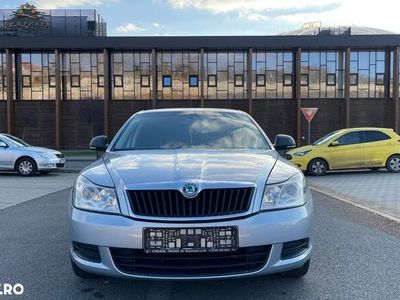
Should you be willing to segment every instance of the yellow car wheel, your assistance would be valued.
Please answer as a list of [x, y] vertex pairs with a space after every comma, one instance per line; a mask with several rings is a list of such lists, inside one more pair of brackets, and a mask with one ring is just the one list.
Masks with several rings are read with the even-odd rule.
[[392, 173], [399, 173], [400, 171], [400, 155], [392, 155], [387, 161], [386, 166], [387, 170]]
[[328, 165], [325, 160], [317, 158], [310, 161], [310, 162], [308, 165], [308, 173], [313, 176], [321, 176], [325, 175], [328, 169]]

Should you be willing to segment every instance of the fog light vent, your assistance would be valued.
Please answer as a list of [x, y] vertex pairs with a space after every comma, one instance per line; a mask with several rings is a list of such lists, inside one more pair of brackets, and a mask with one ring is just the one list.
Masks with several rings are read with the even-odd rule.
[[99, 251], [98, 246], [81, 243], [75, 242], [73, 242], [73, 250], [76, 255], [85, 260], [95, 262], [101, 262], [101, 259]]
[[302, 254], [308, 249], [309, 243], [309, 239], [307, 238], [305, 239], [304, 239], [288, 242], [283, 243], [283, 245], [281, 255], [281, 259], [288, 259], [296, 257]]

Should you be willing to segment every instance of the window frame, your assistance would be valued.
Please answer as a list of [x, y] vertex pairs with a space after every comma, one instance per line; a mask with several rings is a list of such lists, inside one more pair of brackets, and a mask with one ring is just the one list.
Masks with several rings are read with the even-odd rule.
[[[350, 73], [349, 80], [349, 86], [358, 86], [358, 73]], [[354, 84], [353, 82], [352, 84], [351, 80], [352, 76], [355, 76], [356, 79]]]
[[[290, 87], [293, 86], [293, 78], [292, 74], [286, 73], [284, 73], [283, 76], [283, 85], [287, 87], [290, 86]], [[290, 78], [290, 84], [286, 84], [286, 78]], [[307, 78], [307, 82], [308, 84], [308, 80]]]
[[[123, 83], [123, 75], [117, 74], [116, 76], [114, 73], [113, 78], [113, 83], [114, 87], [119, 88], [123, 88], [124, 84]], [[116, 82], [116, 78], [120, 78], [121, 79], [120, 84], [116, 84], [117, 80]]]
[[[81, 86], [81, 80], [80, 75], [70, 75], [70, 82], [71, 88], [80, 88]], [[74, 84], [74, 82], [73, 78], [78, 78], [78, 84]]]
[[[326, 85], [329, 86], [336, 86], [336, 73], [326, 73]], [[329, 83], [328, 77], [329, 78], [331, 76], [333, 76], [333, 83]]]
[[[97, 78], [97, 86], [99, 87], [103, 87], [105, 86], [104, 75], [98, 75]], [[99, 79], [102, 78], [102, 81]]]
[[[189, 75], [189, 87], [198, 87], [199, 85], [199, 76], [197, 75]], [[196, 83], [197, 84], [193, 85], [191, 80], [194, 78], [196, 78]]]
[[[300, 74], [300, 85], [303, 86], [309, 86], [309, 74]], [[306, 78], [306, 83], [303, 83], [303, 80], [301, 79]]]
[[[151, 82], [150, 79], [150, 75], [144, 75], [142, 74], [140, 78], [140, 86], [143, 87], [147, 88], [150, 87]], [[147, 80], [148, 84], [144, 84], [144, 80], [142, 79], [147, 78], [148, 82]]]
[[[372, 143], [385, 141], [390, 140], [393, 138], [391, 137], [385, 133], [381, 131], [377, 130], [363, 130], [365, 131], [361, 131], [363, 139], [363, 142], [361, 143]], [[381, 139], [377, 140], [369, 141], [366, 140], [366, 134], [369, 132], [376, 132], [386, 137], [385, 139]]]
[[[31, 88], [32, 86], [32, 82], [31, 75], [22, 75], [21, 78], [21, 83], [23, 88]], [[28, 79], [28, 84], [25, 84], [25, 79]]]
[[[172, 75], [163, 75], [162, 78], [162, 87], [165, 88], [172, 88]], [[170, 79], [170, 84], [168, 85], [165, 84], [165, 79], [168, 78]]]
[[3, 81], [3, 88], [7, 88], [7, 75], [3, 75], [2, 77]]
[[[234, 86], [237, 87], [243, 87], [244, 85], [244, 75], [242, 74], [235, 74], [234, 77]], [[237, 78], [241, 78], [241, 82], [239, 85], [237, 82]]]
[[[375, 76], [375, 85], [380, 86], [386, 85], [385, 84], [385, 73], [376, 73]], [[382, 82], [380, 83], [378, 83], [378, 76], [382, 76]]]
[[[56, 79], [56, 75], [49, 75], [48, 77], [49, 87], [53, 88], [56, 87], [57, 84]], [[51, 80], [54, 79], [54, 81]]]
[[364, 140], [364, 136], [362, 132], [360, 131], [351, 131], [353, 132], [348, 132], [336, 138], [334, 141], [337, 141], [342, 138], [346, 136], [347, 135], [353, 134], [357, 134], [359, 139], [357, 140], [360, 140], [356, 143], [346, 144], [339, 144], [335, 146], [337, 147], [342, 146], [347, 146], [359, 144], [362, 144]]
[[[217, 87], [218, 79], [216, 74], [210, 74], [208, 75], [207, 76], [207, 86], [210, 87]], [[210, 84], [210, 78], [215, 78], [215, 84]]]
[[[266, 75], [264, 74], [256, 74], [256, 86], [259, 87], [266, 86]], [[259, 84], [259, 78], [262, 78], [262, 84]]]

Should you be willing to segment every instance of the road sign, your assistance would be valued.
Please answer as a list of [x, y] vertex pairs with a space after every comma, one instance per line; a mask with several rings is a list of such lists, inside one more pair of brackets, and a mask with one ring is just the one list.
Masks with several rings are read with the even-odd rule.
[[311, 122], [318, 110], [318, 108], [314, 108], [316, 107], [312, 108], [301, 108], [301, 110], [303, 114], [309, 123]]
[[301, 108], [301, 110], [306, 119], [307, 119], [308, 123], [308, 144], [312, 143], [311, 142], [311, 128], [310, 124], [311, 122], [318, 110], [318, 108], [312, 107], [308, 108]]

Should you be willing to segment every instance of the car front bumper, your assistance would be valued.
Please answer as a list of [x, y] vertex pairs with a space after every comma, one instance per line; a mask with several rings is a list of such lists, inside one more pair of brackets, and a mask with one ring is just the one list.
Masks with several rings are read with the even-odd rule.
[[48, 171], [57, 169], [62, 168], [65, 166], [65, 158], [57, 158], [59, 157], [53, 158], [41, 158], [41, 157], [37, 159], [36, 160], [38, 171]]
[[[296, 208], [258, 213], [242, 219], [204, 223], [165, 223], [134, 220], [125, 216], [101, 214], [83, 211], [75, 208], [71, 209], [70, 217], [71, 243], [70, 250], [71, 258], [79, 268], [88, 272], [107, 276], [131, 278], [184, 280], [191, 279], [210, 279], [244, 277], [272, 274], [299, 268], [310, 259], [313, 246], [312, 239], [312, 203], [311, 198], [305, 205]], [[151, 227], [156, 228], [188, 228], [237, 226], [239, 237], [239, 248], [270, 245], [271, 249], [268, 258], [262, 268], [255, 271], [225, 275], [206, 276], [194, 274], [190, 276], [143, 275], [126, 273], [116, 267], [111, 254], [110, 248], [143, 249], [143, 228]], [[83, 259], [74, 252], [71, 241], [98, 246], [101, 259], [101, 262], [94, 262]], [[287, 259], [281, 259], [283, 243], [302, 239], [309, 239], [308, 248], [298, 256]]]

